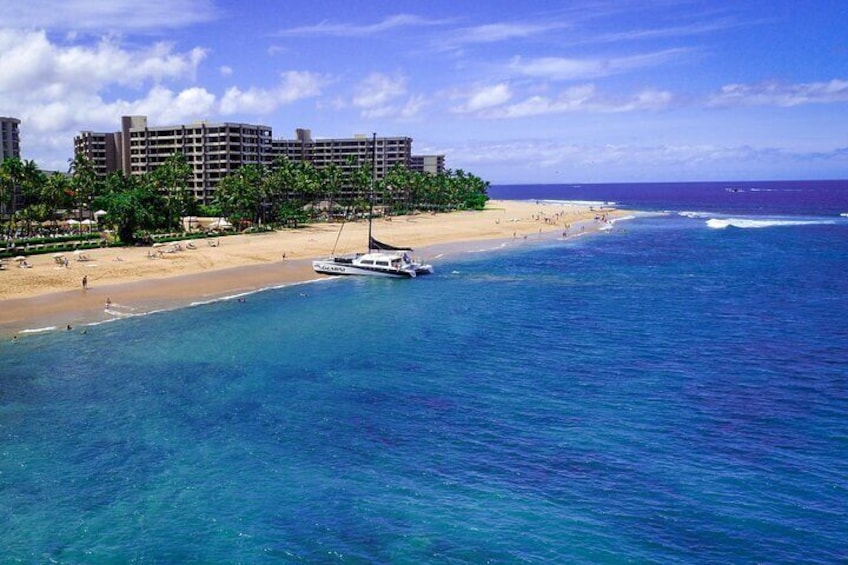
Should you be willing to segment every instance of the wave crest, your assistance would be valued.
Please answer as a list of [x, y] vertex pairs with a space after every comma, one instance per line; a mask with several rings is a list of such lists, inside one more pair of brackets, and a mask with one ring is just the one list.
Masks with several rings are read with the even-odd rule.
[[773, 227], [797, 226], [806, 225], [825, 225], [836, 223], [830, 220], [796, 220], [774, 219], [760, 219], [728, 218], [724, 219], [712, 218], [706, 221], [707, 227], [714, 229], [724, 229], [730, 227], [745, 229], [755, 229]]

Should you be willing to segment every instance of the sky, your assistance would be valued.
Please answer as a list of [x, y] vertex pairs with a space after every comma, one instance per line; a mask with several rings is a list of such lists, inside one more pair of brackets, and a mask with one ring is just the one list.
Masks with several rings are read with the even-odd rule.
[[495, 184], [814, 179], [848, 179], [848, 3], [844, 0], [584, 0], [417, 0], [312, 0], [0, 0], [0, 116], [20, 118], [22, 156], [47, 170], [67, 170], [75, 135], [84, 130], [118, 132], [122, 115], [146, 115], [150, 126], [213, 122], [242, 122], [272, 126], [274, 138], [294, 138], [296, 128], [310, 129], [314, 138], [348, 138], [358, 134], [412, 137], [414, 154], [445, 154], [447, 168], [469, 171]]

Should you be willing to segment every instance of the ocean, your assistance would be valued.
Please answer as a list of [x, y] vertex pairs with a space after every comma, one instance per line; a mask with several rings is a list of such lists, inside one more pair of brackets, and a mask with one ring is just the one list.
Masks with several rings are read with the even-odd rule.
[[434, 258], [435, 274], [411, 281], [338, 279], [269, 290], [233, 299], [60, 332], [33, 333], [0, 347], [0, 563], [839, 563], [848, 557], [848, 182], [492, 186], [491, 197], [549, 201], [590, 201], [649, 211], [594, 235], [483, 244]]

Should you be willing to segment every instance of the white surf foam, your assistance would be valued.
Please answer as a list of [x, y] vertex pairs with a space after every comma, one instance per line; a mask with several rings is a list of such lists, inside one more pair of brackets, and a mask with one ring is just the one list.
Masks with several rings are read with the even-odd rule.
[[19, 333], [24, 334], [44, 333], [45, 332], [55, 331], [58, 328], [55, 326], [46, 326], [46, 327], [26, 329], [20, 331]]
[[678, 212], [679, 217], [680, 216], [696, 219], [702, 218], [709, 217], [710, 214], [706, 212], [692, 211], [682, 211]]
[[810, 225], [826, 225], [836, 223], [830, 220], [798, 220], [776, 219], [764, 219], [730, 218], [722, 219], [716, 218], [712, 218], [706, 221], [707, 227], [714, 229], [724, 229], [729, 227], [733, 227], [743, 229], [755, 229], [773, 227], [797, 226]]
[[540, 200], [534, 200], [531, 202], [537, 202], [541, 204], [582, 207], [596, 207], [601, 208], [609, 206], [615, 206], [617, 203], [613, 201], [599, 201], [577, 200], [567, 200], [545, 199]]
[[628, 216], [624, 216], [616, 218], [611, 218], [609, 221], [610, 224], [614, 224], [618, 222], [631, 220], [636, 219], [636, 215], [626, 215]]

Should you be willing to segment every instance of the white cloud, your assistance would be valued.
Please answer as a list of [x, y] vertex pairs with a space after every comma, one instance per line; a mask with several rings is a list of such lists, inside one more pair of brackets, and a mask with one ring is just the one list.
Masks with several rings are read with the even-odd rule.
[[160, 81], [168, 79], [186, 80], [192, 78], [207, 52], [203, 49], [195, 48], [185, 53], [174, 53], [172, 44], [156, 43], [149, 47], [133, 51], [127, 50], [114, 41], [105, 39], [93, 46], [76, 45], [62, 46], [50, 43], [44, 31], [20, 31], [4, 29], [0, 31], [0, 102], [6, 102], [5, 97], [31, 99], [61, 97], [72, 91], [95, 92], [109, 84], [138, 86], [147, 81]]
[[214, 20], [220, 16], [219, 10], [215, 8], [213, 0], [146, 0], [142, 2], [131, 0], [111, 0], [107, 2], [100, 0], [0, 0], [0, 11], [3, 15], [3, 25], [8, 27], [57, 29], [75, 31], [156, 31], [165, 28], [175, 28]]
[[603, 77], [661, 65], [677, 59], [690, 52], [686, 49], [670, 49], [655, 52], [621, 57], [599, 58], [583, 58], [543, 57], [528, 59], [520, 57], [514, 57], [507, 65], [508, 71], [520, 75], [553, 80], [582, 80]]
[[357, 86], [353, 101], [354, 105], [361, 108], [372, 109], [386, 105], [389, 101], [406, 93], [406, 82], [405, 77], [399, 76], [392, 77], [382, 73], [373, 72]]
[[514, 97], [512, 93], [499, 85], [478, 91], [471, 95], [467, 103], [453, 108], [454, 112], [470, 114], [483, 119], [516, 119], [573, 112], [624, 112], [642, 110], [661, 110], [670, 107], [674, 100], [674, 96], [670, 92], [650, 89], [646, 89], [626, 98], [604, 96], [594, 84], [589, 83], [571, 87], [563, 90], [557, 96], [530, 95], [512, 104], [504, 104]]
[[224, 65], [219, 68], [219, 72], [221, 76], [228, 77], [232, 75], [233, 71], [232, 67], [225, 65]]
[[533, 36], [564, 28], [569, 26], [563, 23], [543, 24], [536, 24], [516, 22], [502, 23], [486, 24], [462, 29], [458, 31], [455, 40], [459, 43], [489, 43]]
[[[166, 124], [185, 123], [204, 118], [210, 114], [215, 108], [216, 97], [204, 89], [197, 87], [187, 89], [176, 93], [164, 87], [156, 86], [150, 91], [145, 99], [130, 104], [132, 111], [122, 111], [119, 115], [132, 114], [138, 114], [153, 117], [157, 123]], [[116, 118], [116, 124], [120, 122]]]
[[454, 111], [462, 112], [475, 112], [504, 104], [512, 98], [512, 93], [509, 85], [505, 83], [498, 83], [500, 84], [482, 87], [471, 93], [466, 103]]
[[676, 99], [675, 95], [668, 91], [654, 89], [648, 88], [637, 93], [628, 100], [611, 110], [619, 112], [642, 110], [662, 110], [670, 108]]
[[118, 130], [122, 114], [146, 114], [157, 123], [178, 123], [206, 117], [216, 109], [216, 95], [203, 88], [189, 85], [167, 86], [191, 81], [206, 56], [206, 50], [199, 48], [177, 53], [171, 44], [161, 42], [128, 49], [114, 39], [103, 39], [91, 45], [82, 43], [61, 44], [52, 42], [44, 30], [0, 29], [0, 106], [6, 114], [21, 118], [22, 153], [27, 158], [37, 158], [40, 166], [63, 171], [73, 150], [73, 137], [82, 130], [113, 131]]
[[409, 97], [405, 100], [400, 100], [407, 96], [406, 79], [402, 76], [391, 76], [376, 72], [371, 74], [356, 86], [352, 102], [353, 106], [359, 108], [361, 117], [365, 119], [370, 119], [396, 117], [403, 119], [410, 119], [416, 116], [425, 105], [425, 97], [418, 95]]
[[720, 91], [710, 96], [707, 101], [708, 106], [719, 107], [779, 106], [786, 107], [817, 103], [835, 103], [848, 102], [848, 80], [834, 79], [827, 82], [820, 82], [796, 84], [783, 84], [776, 82], [769, 82], [757, 84], [733, 84], [722, 87]]
[[246, 91], [234, 86], [227, 89], [222, 97], [220, 105], [221, 113], [225, 115], [230, 115], [238, 113], [244, 113], [265, 114], [269, 113], [275, 109], [277, 104], [273, 98], [272, 91], [250, 87]]
[[280, 106], [294, 102], [298, 100], [317, 96], [321, 94], [322, 88], [331, 82], [328, 77], [305, 71], [289, 71], [282, 74], [280, 84], [273, 89], [250, 88], [246, 90], [242, 90], [235, 86], [227, 89], [221, 100], [220, 108], [221, 114], [228, 115], [240, 113], [269, 114]]
[[447, 51], [461, 48], [466, 45], [494, 43], [529, 38], [570, 27], [570, 24], [562, 22], [538, 23], [516, 22], [499, 22], [455, 29], [445, 36], [439, 38], [432, 46], [438, 51]]
[[60, 99], [46, 100], [27, 106], [24, 112], [14, 114], [22, 119], [21, 131], [23, 157], [29, 159], [36, 155], [39, 166], [49, 170], [67, 170], [67, 159], [73, 154], [73, 137], [83, 130], [112, 131], [119, 129], [121, 116], [139, 114], [150, 116], [152, 125], [183, 123], [205, 118], [215, 111], [216, 96], [202, 88], [192, 87], [177, 92], [162, 86], [156, 85], [136, 99], [129, 100], [119, 99], [110, 102], [104, 101], [99, 95], [76, 92]]
[[422, 95], [416, 95], [410, 97], [404, 105], [400, 109], [398, 116], [399, 118], [409, 120], [417, 117], [423, 108], [428, 105], [426, 97]]
[[289, 103], [304, 98], [318, 96], [324, 87], [333, 81], [330, 77], [306, 71], [289, 71], [282, 74], [282, 80], [280, 85], [276, 92], [281, 103]]
[[293, 28], [281, 31], [278, 35], [285, 36], [326, 36], [359, 37], [370, 35], [404, 27], [415, 27], [441, 25], [446, 22], [442, 20], [432, 20], [409, 14], [399, 14], [386, 17], [382, 21], [370, 24], [336, 23], [325, 21], [315, 25]]

